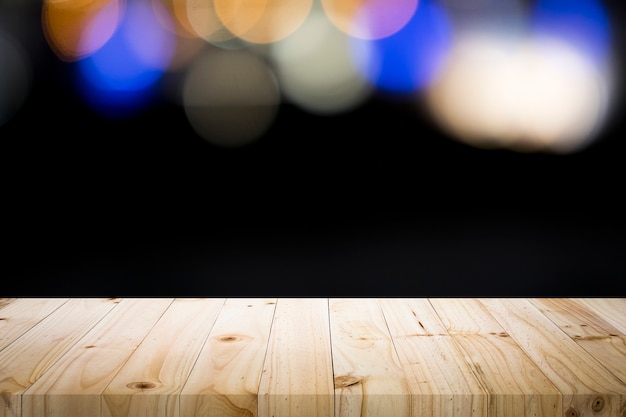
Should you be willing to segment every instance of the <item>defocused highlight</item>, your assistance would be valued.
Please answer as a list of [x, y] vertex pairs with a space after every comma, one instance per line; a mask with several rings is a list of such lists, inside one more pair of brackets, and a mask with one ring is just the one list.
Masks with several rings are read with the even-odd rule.
[[[505, 149], [517, 152], [573, 153], [586, 148], [601, 132], [613, 110], [620, 59], [612, 38], [611, 16], [600, 0], [336, 0], [45, 0], [41, 3], [41, 28], [46, 43], [57, 59], [71, 71], [76, 94], [95, 111], [106, 117], [132, 117], [155, 102], [173, 102], [184, 111], [191, 128], [202, 138], [216, 146], [239, 147], [252, 143], [267, 133], [281, 112], [281, 104], [289, 104], [324, 118], [359, 109], [370, 100], [400, 99], [426, 114], [452, 138], [472, 147]], [[0, 28], [0, 124], [8, 122], [24, 103], [31, 85], [32, 56]]]

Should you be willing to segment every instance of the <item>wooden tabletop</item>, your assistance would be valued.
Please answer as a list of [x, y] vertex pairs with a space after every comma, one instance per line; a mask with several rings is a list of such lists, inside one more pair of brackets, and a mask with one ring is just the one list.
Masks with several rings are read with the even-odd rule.
[[444, 417], [487, 416], [626, 417], [626, 298], [163, 298], [18, 298], [0, 300], [0, 417], [119, 417], [168, 416], [308, 417], [355, 416], [386, 417], [421, 416]]

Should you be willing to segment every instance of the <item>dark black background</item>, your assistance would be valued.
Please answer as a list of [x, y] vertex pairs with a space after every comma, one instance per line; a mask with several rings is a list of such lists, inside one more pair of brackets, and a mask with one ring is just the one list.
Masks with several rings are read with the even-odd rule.
[[[529, 154], [473, 148], [455, 141], [410, 105], [377, 96], [352, 113], [318, 117], [285, 103], [267, 134], [246, 148], [226, 149], [213, 146], [194, 133], [180, 107], [165, 101], [134, 117], [115, 121], [102, 118], [84, 106], [70, 87], [71, 64], [59, 61], [47, 48], [37, 26], [36, 6], [30, 8], [32, 28], [24, 40], [33, 52], [33, 85], [28, 99], [13, 120], [0, 127], [0, 164], [2, 171], [2, 296], [536, 296], [626, 296], [626, 231], [624, 191], [626, 176], [626, 146], [622, 121], [624, 88], [617, 86], [618, 107], [598, 139], [589, 147], [572, 155]], [[624, 39], [620, 27], [624, 14], [617, 4], [609, 4], [618, 56]], [[4, 28], [14, 29], [4, 8]]]

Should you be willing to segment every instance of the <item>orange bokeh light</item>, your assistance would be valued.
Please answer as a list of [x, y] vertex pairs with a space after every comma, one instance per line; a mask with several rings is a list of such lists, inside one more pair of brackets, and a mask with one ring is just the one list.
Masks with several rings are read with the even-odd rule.
[[[124, 4], [119, 0], [45, 0], [42, 7], [42, 23], [47, 42], [55, 54], [63, 61], [75, 61], [83, 58], [93, 53], [106, 43], [116, 29]], [[107, 24], [98, 27], [96, 36], [91, 36], [90, 42], [84, 42], [85, 34], [96, 18], [102, 14], [106, 13], [113, 18], [107, 19]]]
[[249, 42], [264, 44], [280, 40], [288, 36], [301, 26], [307, 17], [312, 7], [313, 0], [214, 0], [215, 11], [223, 25], [236, 36]]

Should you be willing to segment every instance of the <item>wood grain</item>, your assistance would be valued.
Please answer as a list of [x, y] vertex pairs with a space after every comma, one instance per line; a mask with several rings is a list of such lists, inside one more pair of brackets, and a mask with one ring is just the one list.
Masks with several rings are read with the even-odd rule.
[[179, 417], [179, 394], [182, 390], [213, 325], [224, 303], [225, 299], [175, 299], [167, 310], [133, 353], [107, 387], [103, 394], [103, 417], [134, 417], [147, 413], [154, 417]]
[[533, 304], [565, 333], [596, 359], [609, 371], [622, 381], [626, 381], [626, 335], [607, 321], [600, 315], [575, 300], [569, 299], [529, 299]]
[[24, 416], [39, 417], [92, 417], [101, 415], [101, 398], [105, 389], [147, 334], [172, 303], [172, 299], [122, 299], [114, 309], [88, 332], [38, 380], [22, 394], [22, 412]]
[[598, 360], [566, 334], [527, 299], [485, 299], [481, 301], [497, 319], [528, 356], [540, 366], [542, 371], [557, 387], [563, 394], [563, 409], [566, 416], [578, 416], [613, 417], [621, 414], [626, 393], [626, 385], [605, 368]]
[[18, 299], [16, 298], [0, 298], [0, 310], [12, 302]]
[[43, 298], [39, 299], [25, 298], [21, 298], [4, 306], [0, 312], [0, 351], [4, 348], [18, 338], [58, 308], [69, 300], [66, 298]]
[[383, 315], [376, 299], [331, 299], [329, 303], [330, 315], [330, 326], [335, 389], [335, 417], [384, 417], [389, 416], [406, 417], [410, 416], [410, 392], [396, 351]]
[[410, 391], [412, 411], [411, 415], [427, 417], [454, 417], [458, 416], [479, 417], [487, 417], [487, 393], [475, 376], [470, 366], [437, 316], [428, 298], [413, 299], [381, 299], [380, 303], [396, 349]]
[[310, 298], [301, 299], [283, 298], [277, 304], [259, 388], [259, 417], [325, 417], [332, 416], [334, 412], [334, 393], [332, 359], [330, 339], [328, 299]]
[[371, 417], [626, 417], [626, 298], [149, 298], [17, 298], [0, 304], [0, 417]]
[[489, 395], [488, 416], [558, 416], [562, 416], [562, 404], [560, 392], [518, 345], [479, 301], [472, 299], [439, 299], [431, 301], [437, 313], [446, 324], [447, 330], [464, 355], [472, 370]]
[[261, 299], [228, 299], [222, 310], [213, 328], [181, 395], [180, 404], [181, 415], [187, 417], [197, 417], [210, 415], [218, 417], [252, 417], [258, 414], [258, 397], [259, 385], [267, 348], [276, 302], [275, 298]]
[[[59, 307], [4, 349], [0, 358], [0, 369], [2, 373], [0, 380], [0, 392], [3, 399], [3, 403], [0, 409], [0, 417], [20, 415], [20, 395], [43, 375], [89, 330], [116, 305], [114, 301], [105, 299], [90, 300], [78, 299], [71, 299]], [[37, 311], [35, 301], [31, 299], [32, 308]]]
[[573, 300], [589, 309], [617, 328], [623, 333], [626, 333], [626, 298], [615, 298], [608, 297], [604, 298], [576, 298]]

